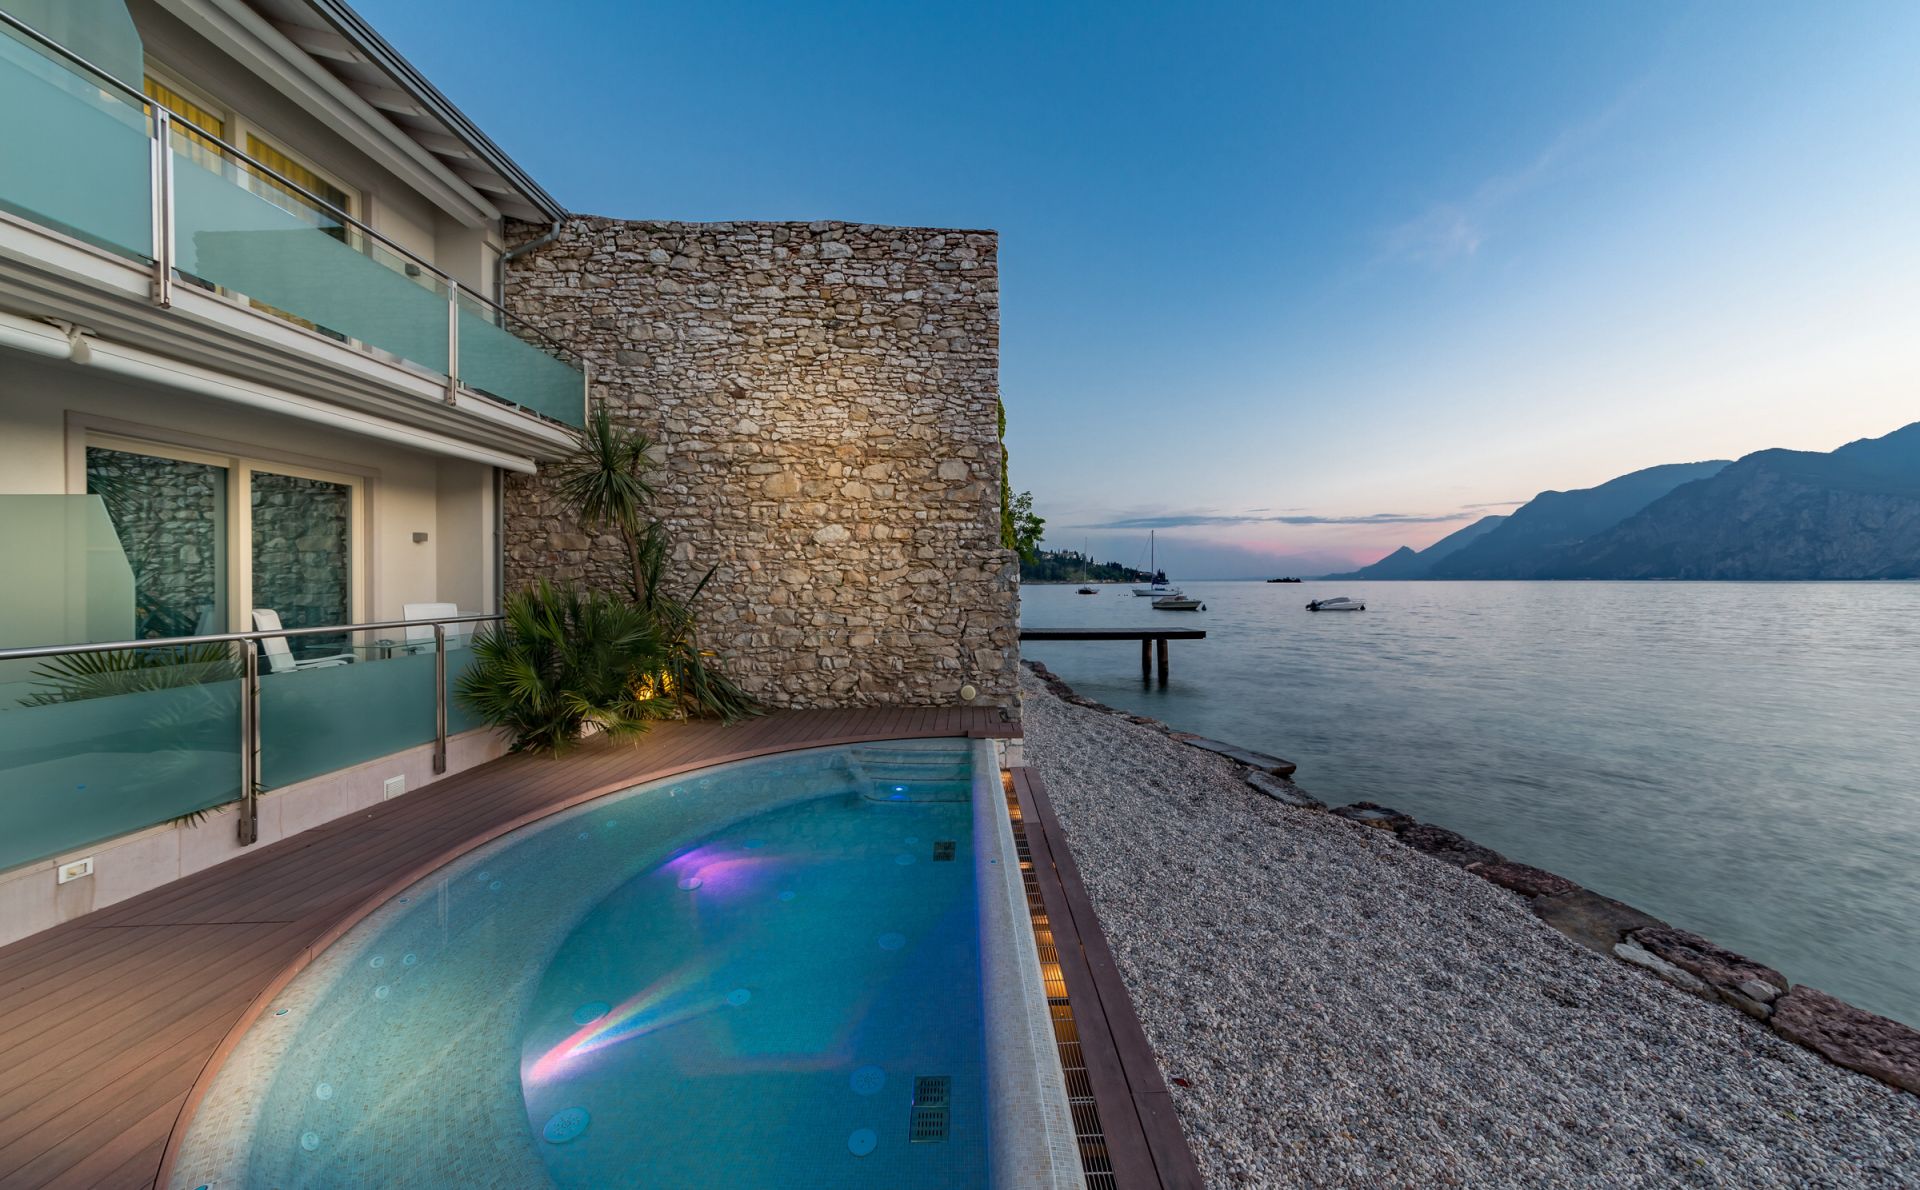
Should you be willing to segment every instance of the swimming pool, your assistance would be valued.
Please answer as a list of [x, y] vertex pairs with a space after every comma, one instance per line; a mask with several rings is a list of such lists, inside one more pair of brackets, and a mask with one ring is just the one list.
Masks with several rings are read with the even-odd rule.
[[550, 817], [478, 849], [393, 898], [324, 952], [269, 1005], [226, 1062], [192, 1121], [171, 1186], [988, 1186], [1081, 1184], [1071, 1124], [990, 742], [922, 739], [791, 753], [654, 782]]

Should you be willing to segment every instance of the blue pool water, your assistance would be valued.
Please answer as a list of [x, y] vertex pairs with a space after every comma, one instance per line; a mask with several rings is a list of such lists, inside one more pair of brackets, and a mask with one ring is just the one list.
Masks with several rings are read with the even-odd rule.
[[970, 754], [965, 741], [918, 741], [754, 761], [614, 796], [508, 836], [408, 891], [329, 950], [262, 1016], [195, 1119], [175, 1184], [524, 1186], [984, 1186], [988, 1179], [981, 933]]

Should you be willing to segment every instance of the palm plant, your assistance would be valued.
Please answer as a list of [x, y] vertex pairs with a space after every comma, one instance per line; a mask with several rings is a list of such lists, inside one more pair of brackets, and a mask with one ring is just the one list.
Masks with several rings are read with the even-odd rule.
[[612, 529], [619, 533], [627, 547], [634, 602], [644, 602], [642, 540], [649, 526], [646, 511], [654, 491], [645, 478], [651, 439], [633, 427], [616, 425], [605, 402], [596, 403], [584, 428], [576, 432], [575, 448], [552, 469], [555, 494], [572, 507], [586, 527], [597, 530]]
[[637, 428], [616, 423], [604, 402], [594, 407], [571, 452], [552, 469], [555, 493], [574, 509], [586, 529], [616, 531], [625, 543], [632, 603], [654, 627], [662, 648], [659, 667], [638, 676], [643, 687], [685, 714], [717, 716], [728, 721], [758, 713], [752, 699], [712, 664], [717, 655], [700, 647], [693, 604], [718, 569], [711, 567], [685, 599], [674, 598], [667, 590], [668, 537], [664, 527], [648, 515], [653, 489], [646, 479], [652, 441]]
[[463, 702], [488, 722], [513, 734], [513, 751], [562, 751], [591, 728], [615, 738], [643, 733], [649, 721], [669, 713], [672, 705], [640, 677], [663, 671], [663, 648], [656, 626], [642, 609], [608, 593], [560, 587], [544, 580], [507, 598], [502, 623], [478, 634], [472, 644], [475, 660], [459, 680], [457, 691]]
[[21, 701], [23, 705], [40, 706], [94, 699], [147, 691], [205, 685], [236, 679], [240, 674], [240, 664], [229, 645], [219, 643], [151, 648], [138, 648], [104, 652], [65, 654], [49, 659], [34, 670], [32, 677], [40, 689]]

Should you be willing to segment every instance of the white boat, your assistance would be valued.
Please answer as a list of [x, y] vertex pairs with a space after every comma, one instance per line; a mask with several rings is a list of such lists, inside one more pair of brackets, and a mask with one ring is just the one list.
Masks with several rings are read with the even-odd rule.
[[1336, 597], [1328, 599], [1311, 601], [1306, 605], [1306, 610], [1313, 611], [1358, 611], [1365, 610], [1364, 602], [1345, 597]]
[[1183, 592], [1169, 582], [1164, 572], [1157, 568], [1155, 536], [1150, 530], [1150, 553], [1149, 572], [1153, 577], [1149, 584], [1132, 586], [1133, 596], [1159, 598], [1179, 598], [1183, 596]]
[[1153, 599], [1152, 607], [1157, 610], [1190, 611], [1196, 611], [1205, 610], [1205, 605], [1198, 599], [1176, 594]]

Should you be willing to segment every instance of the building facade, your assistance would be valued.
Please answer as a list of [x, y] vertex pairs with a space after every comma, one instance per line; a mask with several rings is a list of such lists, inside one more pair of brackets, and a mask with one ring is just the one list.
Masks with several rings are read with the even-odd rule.
[[[998, 542], [997, 281], [992, 234], [844, 225], [636, 225], [570, 215], [352, 11], [338, 0], [0, 0], [0, 357], [0, 852], [0, 942], [39, 929], [495, 756], [504, 746], [447, 693], [472, 654], [460, 646], [509, 590], [536, 576], [602, 581], [601, 554], [548, 498], [539, 469], [563, 455], [596, 398], [658, 439], [660, 514], [676, 534], [676, 582], [714, 574], [698, 606], [721, 664], [766, 704], [1014, 702], [1014, 569]], [[74, 646], [183, 639], [199, 643], [73, 653]]]

